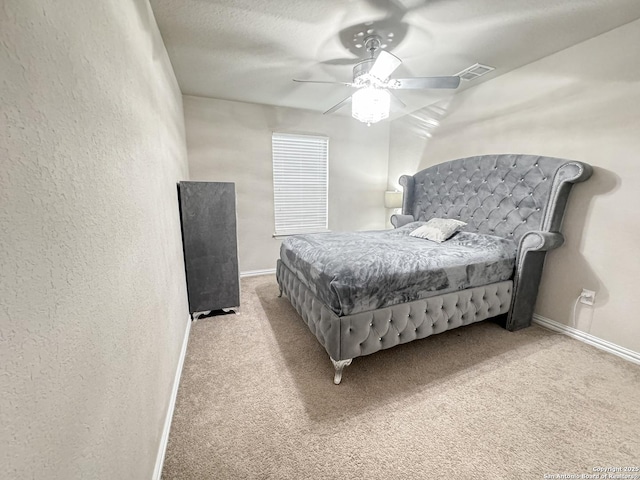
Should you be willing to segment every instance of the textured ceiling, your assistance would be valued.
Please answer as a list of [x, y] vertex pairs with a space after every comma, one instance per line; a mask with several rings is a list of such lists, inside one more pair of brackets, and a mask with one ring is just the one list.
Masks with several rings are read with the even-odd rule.
[[[264, 104], [324, 111], [350, 94], [350, 88], [331, 85], [294, 84], [292, 78], [351, 81], [355, 57], [344, 45], [344, 39], [353, 35], [352, 26], [373, 21], [375, 27], [395, 30], [398, 43], [388, 45], [404, 62], [393, 77], [452, 75], [477, 62], [497, 67], [495, 71], [479, 80], [461, 85], [461, 90], [640, 18], [640, 0], [150, 0], [180, 86], [184, 94]], [[425, 91], [400, 91], [397, 95], [408, 105], [404, 110], [396, 112], [395, 116], [421, 108], [451, 95], [450, 91], [429, 90]]]

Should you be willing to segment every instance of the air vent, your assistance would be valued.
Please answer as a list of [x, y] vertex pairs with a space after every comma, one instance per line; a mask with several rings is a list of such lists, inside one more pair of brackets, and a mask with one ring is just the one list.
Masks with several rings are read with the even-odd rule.
[[456, 74], [459, 77], [463, 80], [470, 81], [480, 77], [496, 69], [493, 67], [477, 63], [469, 67]]

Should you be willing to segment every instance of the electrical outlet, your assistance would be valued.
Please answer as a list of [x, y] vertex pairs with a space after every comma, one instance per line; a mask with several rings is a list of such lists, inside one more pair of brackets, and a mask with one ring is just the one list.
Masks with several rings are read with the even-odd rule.
[[580, 295], [580, 303], [586, 304], [591, 306], [594, 305], [596, 292], [591, 290], [583, 289], [581, 294]]

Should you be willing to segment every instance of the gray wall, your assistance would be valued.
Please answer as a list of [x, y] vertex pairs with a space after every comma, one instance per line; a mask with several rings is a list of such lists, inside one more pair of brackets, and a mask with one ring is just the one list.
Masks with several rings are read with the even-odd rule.
[[[411, 173], [436, 163], [465, 156], [493, 153], [521, 153], [538, 154], [585, 161], [596, 167], [591, 180], [575, 186], [565, 217], [566, 244], [548, 255], [535, 312], [548, 318], [571, 326], [572, 306], [583, 287], [598, 292], [594, 308], [578, 306], [576, 327], [595, 336], [640, 353], [640, 322], [636, 319], [640, 306], [640, 256], [638, 248], [640, 225], [638, 218], [640, 167], [638, 156], [640, 149], [640, 67], [635, 46], [640, 45], [640, 21], [636, 21], [467, 90], [440, 105], [441, 109], [428, 109], [392, 124], [390, 145], [389, 180], [392, 185], [401, 173]], [[446, 111], [439, 128], [422, 129], [421, 116], [433, 116], [435, 112]]]
[[325, 115], [308, 111], [189, 96], [184, 96], [184, 103], [190, 178], [199, 181], [236, 181], [240, 272], [274, 269], [278, 256], [280, 240], [272, 238], [274, 231], [274, 214], [271, 141], [272, 132], [319, 134], [329, 136], [329, 229], [335, 231], [383, 229], [385, 225], [384, 193], [387, 181], [389, 142], [389, 125], [385, 122], [369, 127], [344, 115]]
[[0, 478], [77, 479], [151, 478], [187, 321], [187, 308], [175, 183], [188, 175], [184, 140], [181, 96], [147, 0], [6, 0], [0, 8], [0, 294]]

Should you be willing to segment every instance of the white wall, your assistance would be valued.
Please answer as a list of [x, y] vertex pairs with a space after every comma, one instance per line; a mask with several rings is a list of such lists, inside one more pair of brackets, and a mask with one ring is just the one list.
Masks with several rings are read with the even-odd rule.
[[188, 315], [175, 182], [188, 177], [181, 96], [147, 0], [5, 0], [0, 8], [0, 304], [0, 477], [8, 479], [145, 479], [152, 475]]
[[583, 287], [595, 290], [597, 294], [595, 308], [579, 307], [577, 325], [581, 330], [640, 353], [640, 323], [637, 318], [640, 307], [640, 264], [638, 208], [640, 201], [640, 133], [640, 65], [637, 46], [640, 42], [640, 21], [636, 21], [463, 92], [441, 105], [447, 112], [440, 127], [426, 131], [416, 117], [395, 122], [391, 129], [389, 180], [392, 184], [399, 173], [410, 173], [442, 161], [471, 155], [495, 153], [521, 153], [538, 154], [585, 161], [595, 167], [595, 173], [588, 182], [574, 187], [565, 218], [564, 231], [567, 244], [548, 255], [536, 312], [548, 318], [570, 325], [572, 305]]
[[384, 193], [387, 181], [389, 141], [389, 127], [386, 122], [369, 127], [347, 116], [335, 115], [324, 116], [318, 113], [300, 110], [190, 96], [183, 96], [190, 178], [197, 181], [227, 181], [236, 182], [240, 268], [241, 272], [274, 269], [279, 254], [280, 240], [273, 238], [274, 218], [271, 140], [272, 132], [319, 134], [329, 136], [329, 229], [335, 231], [385, 229]]

